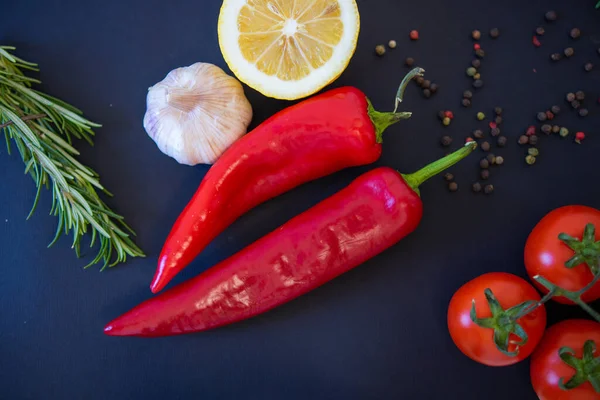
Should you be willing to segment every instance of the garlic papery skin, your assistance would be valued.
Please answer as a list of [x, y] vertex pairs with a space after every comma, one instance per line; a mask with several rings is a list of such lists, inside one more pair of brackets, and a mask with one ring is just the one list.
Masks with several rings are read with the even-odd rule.
[[252, 117], [252, 108], [244, 93], [241, 83], [236, 79], [228, 75], [219, 67], [206, 63], [196, 63], [190, 66], [178, 68], [168, 73], [163, 80], [150, 88], [147, 95], [147, 108], [144, 118], [144, 127], [149, 136], [154, 140], [160, 150], [182, 164], [190, 165], [205, 164], [213, 164], [228, 147], [245, 134]]

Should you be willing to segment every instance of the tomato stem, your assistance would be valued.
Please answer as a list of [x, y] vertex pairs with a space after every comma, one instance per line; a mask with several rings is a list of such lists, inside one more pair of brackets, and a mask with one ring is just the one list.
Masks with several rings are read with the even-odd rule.
[[565, 243], [575, 254], [570, 259], [565, 262], [565, 266], [570, 269], [585, 263], [590, 269], [593, 275], [598, 275], [600, 272], [599, 258], [600, 260], [600, 241], [595, 241], [595, 226], [589, 222], [585, 227], [581, 240], [573, 237], [565, 233], [560, 233], [558, 236], [559, 240]]
[[581, 359], [577, 358], [574, 350], [568, 347], [563, 347], [559, 349], [559, 356], [564, 363], [575, 369], [575, 373], [565, 384], [564, 378], [560, 378], [559, 383], [559, 387], [564, 390], [573, 389], [588, 381], [597, 393], [600, 393], [600, 357], [595, 357], [596, 349], [596, 343], [592, 340], [588, 340], [584, 343], [583, 350], [583, 354]]

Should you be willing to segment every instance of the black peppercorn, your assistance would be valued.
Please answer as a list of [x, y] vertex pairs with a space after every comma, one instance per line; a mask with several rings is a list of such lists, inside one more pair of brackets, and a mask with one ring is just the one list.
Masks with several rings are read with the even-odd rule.
[[580, 108], [578, 112], [579, 116], [584, 117], [588, 115], [588, 110], [585, 108]]
[[534, 145], [536, 145], [538, 142], [538, 136], [534, 135], [533, 135], [529, 137], [529, 144]]
[[409, 57], [405, 59], [405, 65], [409, 67], [412, 67], [413, 66], [415, 61], [412, 57]]
[[554, 53], [550, 55], [551, 60], [553, 61], [557, 61], [561, 59], [561, 55], [558, 53]]
[[422, 86], [422, 88], [427, 89], [430, 87], [431, 83], [431, 81], [429, 80], [424, 80]]
[[481, 60], [479, 59], [473, 59], [471, 63], [471, 65], [475, 68], [480, 68], [481, 64]]
[[490, 195], [488, 194], [492, 194], [494, 190], [494, 186], [490, 184], [491, 185], [486, 185], [484, 189], [484, 193]]
[[431, 90], [426, 88], [426, 89], [423, 90], [423, 95], [426, 99], [427, 98], [431, 97]]
[[485, 53], [483, 49], [479, 49], [475, 51], [476, 56], [481, 59], [485, 57]]
[[425, 80], [422, 76], [418, 76], [415, 78], [415, 82], [421, 87], [422, 87]]
[[560, 131], [560, 126], [556, 125], [553, 125], [552, 128], [552, 133], [559, 133]]
[[494, 122], [498, 125], [502, 124], [503, 120], [501, 116], [496, 116], [494, 120]]
[[485, 169], [489, 168], [489, 161], [485, 158], [480, 161], [480, 168]]
[[485, 141], [482, 144], [481, 142], [481, 147], [482, 151], [484, 151], [486, 152], [490, 150], [490, 146], [491, 147], [489, 142]]
[[441, 142], [442, 146], [447, 147], [451, 145], [452, 143], [452, 138], [449, 136], [444, 136], [441, 138]]
[[542, 27], [538, 27], [537, 29], [536, 27], [535, 33], [540, 36], [543, 36], [545, 33], [545, 29]]
[[571, 107], [574, 109], [578, 109], [581, 105], [581, 103], [577, 100], [573, 100], [571, 103]]
[[469, 99], [465, 98], [462, 101], [463, 108], [464, 107], [470, 107], [471, 105], [471, 101]]
[[500, 129], [496, 127], [494, 128], [492, 128], [490, 132], [491, 136], [495, 137], [500, 135]]
[[454, 175], [450, 173], [446, 173], [444, 176], [444, 179], [449, 182], [453, 181], [454, 179]]
[[463, 98], [467, 99], [471, 99], [473, 97], [473, 93], [469, 90], [467, 90], [463, 92]]
[[581, 101], [583, 101], [585, 98], [585, 94], [584, 92], [580, 90], [575, 93], [575, 96], [576, 100]]
[[448, 186], [449, 191], [454, 192], [456, 192], [458, 189], [458, 184], [455, 182], [450, 182]]
[[484, 169], [480, 171], [480, 175], [481, 179], [485, 180], [489, 179], [489, 175], [490, 175], [489, 169]]
[[478, 129], [477, 128], [474, 132], [473, 130], [473, 135], [476, 139], [480, 139], [484, 137], [482, 130]]
[[472, 191], [476, 193], [481, 192], [482, 188], [482, 186], [479, 182], [475, 182], [472, 186]]
[[549, 135], [550, 134], [552, 129], [551, 125], [547, 124], [545, 124], [541, 126], [541, 131], [547, 135]]
[[486, 158], [491, 166], [492, 165], [495, 164], [496, 158], [497, 157], [493, 154], [488, 154], [486, 157]]
[[445, 118], [445, 111], [442, 110], [437, 113], [439, 114], [437, 114], [439, 119], [442, 120]]
[[483, 85], [483, 81], [481, 80], [475, 80], [473, 83], [473, 87], [476, 88], [481, 88]]
[[574, 49], [571, 47], [569, 47], [564, 49], [564, 54], [566, 57], [570, 57], [574, 55]]
[[438, 91], [439, 85], [435, 83], [431, 83], [430, 87], [429, 88], [429, 89], [433, 95], [435, 93]]
[[507, 138], [504, 136], [499, 136], [497, 140], [497, 146], [500, 147], [505, 147], [505, 146], [507, 142]]
[[555, 11], [551, 10], [547, 12], [546, 11], [545, 17], [546, 21], [551, 22], [556, 21], [557, 17], [557, 13]]
[[584, 65], [584, 69], [587, 73], [588, 72], [592, 71], [594, 66], [593, 65], [591, 62], [589, 62]]
[[569, 32], [570, 37], [574, 39], [578, 39], [580, 37], [581, 33], [580, 29], [576, 28], [572, 28], [574, 29], [571, 29], [570, 34]]
[[536, 116], [537, 120], [541, 122], [545, 121], [547, 118], [547, 114], [544, 112], [538, 112]]
[[569, 103], [575, 100], [576, 98], [575, 94], [571, 92], [566, 95], [566, 99]]
[[560, 112], [560, 107], [557, 105], [553, 105], [551, 108], [551, 112], [555, 115], [559, 114]]
[[502, 114], [503, 110], [501, 107], [497, 106], [494, 109], [495, 114], [499, 116]]
[[522, 145], [529, 143], [529, 137], [525, 135], [521, 135], [518, 140], [518, 143]]
[[492, 28], [489, 33], [490, 37], [494, 39], [498, 38], [500, 33], [498, 28]]

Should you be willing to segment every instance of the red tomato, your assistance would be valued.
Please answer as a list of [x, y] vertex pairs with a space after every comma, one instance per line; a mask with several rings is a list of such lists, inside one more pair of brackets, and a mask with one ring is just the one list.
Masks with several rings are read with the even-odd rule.
[[[534, 228], [528, 238], [525, 247], [525, 265], [531, 280], [535, 275], [540, 275], [562, 288], [571, 291], [576, 291], [582, 289], [593, 279], [593, 275], [586, 264], [582, 264], [570, 269], [564, 266], [565, 262], [576, 253], [558, 238], [559, 233], [565, 233], [581, 240], [586, 223], [592, 223], [597, 227], [595, 237], [596, 241], [600, 239], [600, 210], [584, 206], [575, 205], [562, 207], [554, 210], [545, 216]], [[582, 301], [589, 302], [600, 298], [600, 281], [582, 296]], [[569, 300], [561, 296], [552, 298], [561, 304], [574, 304]], [[536, 282], [536, 286], [545, 293], [549, 291]]]
[[[546, 313], [544, 305], [517, 321], [523, 328], [528, 336], [528, 342], [518, 349], [517, 355], [512, 357], [501, 352], [496, 346], [493, 340], [494, 329], [480, 327], [471, 320], [470, 315], [473, 300], [475, 301], [478, 318], [489, 318], [492, 314], [484, 294], [486, 288], [490, 289], [504, 310], [529, 300], [540, 301], [540, 296], [533, 286], [523, 279], [514, 275], [506, 273], [487, 273], [468, 282], [455, 293], [450, 302], [448, 310], [448, 328], [453, 341], [462, 352], [472, 359], [480, 363], [491, 366], [504, 366], [516, 363], [526, 358], [531, 354], [542, 337], [546, 323]], [[515, 344], [510, 344], [508, 348], [511, 352], [517, 350]], [[510, 340], [519, 341], [518, 337], [511, 334]]]
[[596, 393], [590, 383], [586, 382], [575, 388], [566, 391], [557, 386], [561, 377], [565, 384], [575, 373], [575, 369], [563, 362], [559, 355], [559, 349], [566, 346], [574, 350], [576, 358], [581, 359], [584, 343], [588, 340], [593, 340], [600, 350], [600, 324], [587, 320], [566, 320], [550, 327], [532, 357], [530, 366], [531, 380], [534, 389], [540, 400], [596, 400], [600, 399], [600, 393]]

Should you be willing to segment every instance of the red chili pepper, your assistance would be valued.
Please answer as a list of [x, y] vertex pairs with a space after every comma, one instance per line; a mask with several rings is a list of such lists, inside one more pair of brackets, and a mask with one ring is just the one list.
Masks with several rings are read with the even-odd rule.
[[[244, 213], [262, 203], [306, 182], [328, 175], [348, 167], [374, 163], [381, 155], [382, 133], [386, 128], [402, 119], [410, 117], [410, 113], [383, 113], [375, 111], [364, 94], [356, 88], [344, 87], [327, 92], [304, 101], [279, 112], [232, 145], [209, 170], [193, 197], [175, 223], [164, 245], [158, 261], [158, 266], [151, 285], [152, 292], [157, 293], [180, 271], [184, 268], [222, 231]], [[417, 67], [404, 78], [398, 92], [396, 105], [400, 101], [405, 87], [414, 76], [422, 74], [423, 70]]]
[[117, 336], [166, 336], [206, 330], [249, 318], [267, 311], [314, 289], [382, 252], [416, 229], [422, 217], [422, 204], [417, 187], [426, 180], [453, 165], [473, 151], [476, 146], [474, 142], [413, 174], [403, 175], [385, 166], [365, 173], [339, 192], [321, 202], [239, 252], [196, 277], [150, 299], [109, 323], [104, 330], [106, 334]]

